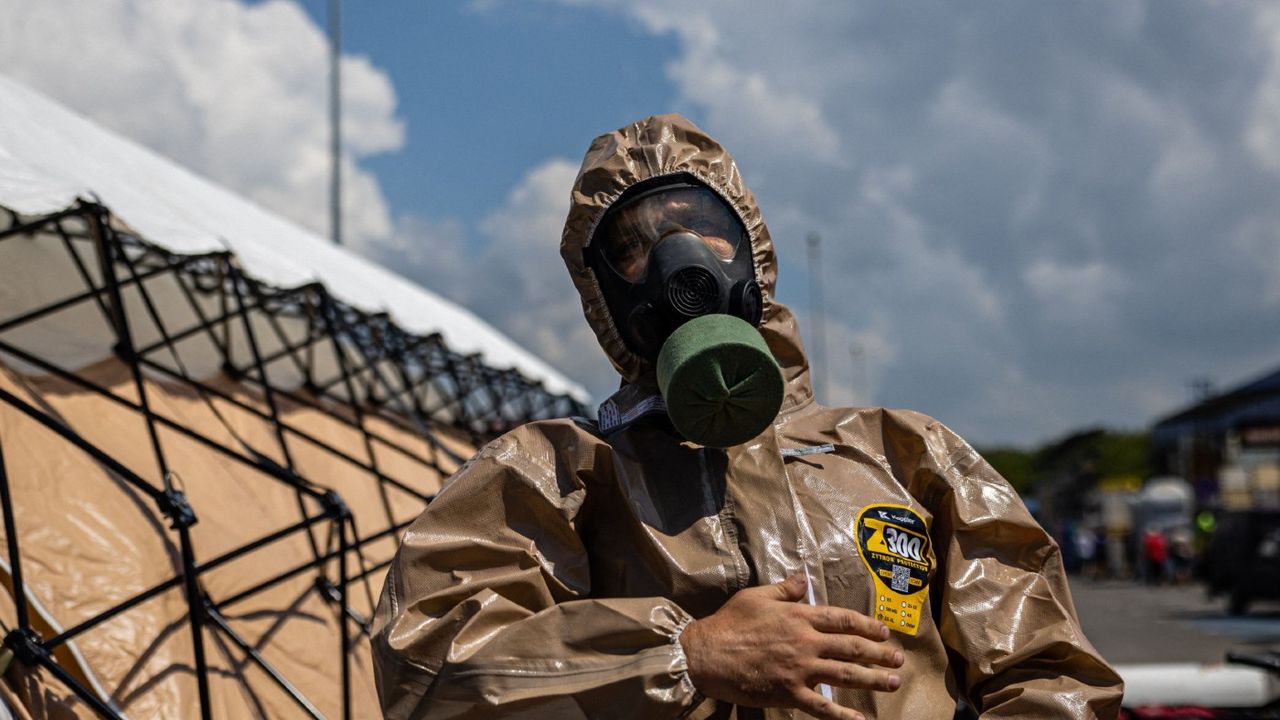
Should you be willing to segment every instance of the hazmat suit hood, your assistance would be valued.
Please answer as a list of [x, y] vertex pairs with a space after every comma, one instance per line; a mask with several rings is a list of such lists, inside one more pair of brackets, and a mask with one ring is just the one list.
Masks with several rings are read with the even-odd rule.
[[793, 313], [775, 300], [777, 261], [771, 237], [755, 199], [745, 183], [738, 166], [727, 150], [687, 119], [677, 114], [656, 115], [599, 136], [591, 143], [572, 189], [570, 208], [561, 241], [561, 253], [582, 302], [584, 314], [606, 354], [627, 383], [651, 382], [654, 371], [652, 364], [629, 350], [606, 305], [605, 298], [584, 253], [606, 212], [630, 187], [656, 178], [689, 176], [713, 190], [736, 212], [749, 236], [756, 280], [762, 292], [763, 314], [760, 330], [772, 354], [782, 368], [786, 387], [782, 411], [804, 405], [812, 399], [807, 359], [803, 350]]

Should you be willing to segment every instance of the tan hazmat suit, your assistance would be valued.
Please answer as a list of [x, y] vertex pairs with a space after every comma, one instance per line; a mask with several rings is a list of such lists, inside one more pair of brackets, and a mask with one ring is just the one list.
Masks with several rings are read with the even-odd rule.
[[[1057, 546], [1034, 521], [1010, 486], [969, 445], [939, 422], [917, 413], [876, 408], [827, 408], [814, 401], [794, 315], [772, 296], [778, 269], [770, 236], [731, 156], [683, 117], [651, 117], [594, 140], [576, 182], [560, 249], [599, 341], [627, 383], [602, 406], [599, 422], [567, 419], [529, 423], [488, 444], [456, 473], [408, 532], [387, 577], [372, 637], [382, 703], [388, 718], [805, 718], [796, 710], [735, 707], [701, 696], [688, 677], [678, 634], [689, 620], [711, 614], [742, 588], [778, 582], [803, 570], [812, 580], [814, 601], [873, 614], [884, 598], [854, 527], [862, 510], [875, 505], [907, 509], [928, 527], [923, 559], [927, 580], [915, 635], [896, 631], [888, 641], [905, 650], [901, 690], [891, 693], [834, 689], [834, 700], [874, 718], [950, 719], [961, 696], [985, 718], [1114, 718], [1120, 705], [1121, 681], [1085, 638], [1075, 614]], [[652, 368], [624, 347], [582, 253], [603, 213], [629, 186], [653, 176], [689, 173], [719, 193], [736, 209], [748, 230], [765, 307], [761, 331], [785, 375], [788, 392], [773, 426], [752, 441], [724, 450], [696, 446], [675, 434], [655, 398]]]

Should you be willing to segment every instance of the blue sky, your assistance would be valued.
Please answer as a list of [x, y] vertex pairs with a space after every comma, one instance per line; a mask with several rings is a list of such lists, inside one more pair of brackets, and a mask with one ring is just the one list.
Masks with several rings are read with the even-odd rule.
[[[814, 231], [823, 237], [827, 348], [818, 395], [828, 403], [908, 407], [934, 415], [976, 443], [1036, 443], [1097, 423], [1138, 429], [1189, 401], [1188, 381], [1206, 376], [1223, 389], [1280, 365], [1280, 82], [1280, 4], [1206, 3], [1196, 0], [1116, 0], [1105, 3], [946, 2], [888, 3], [853, 0], [489, 0], [348, 2], [344, 18], [345, 233], [351, 248], [467, 307], [602, 398], [617, 380], [586, 326], [556, 249], [577, 164], [593, 136], [654, 112], [682, 111], [731, 149], [759, 202], [781, 257], [779, 296], [811, 331], [804, 237]], [[325, 103], [325, 0], [0, 0], [0, 71], [306, 226], [327, 233], [328, 141]]]
[[[367, 55], [392, 77], [407, 131], [405, 146], [395, 153], [372, 157], [364, 165], [378, 175], [393, 211], [479, 220], [525, 171], [548, 157], [581, 155], [592, 136], [673, 105], [674, 89], [664, 73], [664, 65], [677, 51], [673, 38], [647, 34], [633, 21], [605, 10], [561, 7], [547, 4], [510, 2], [488, 6], [471, 2], [348, 2], [344, 3], [343, 43], [346, 52]], [[308, 0], [302, 4], [320, 27], [327, 28], [328, 0]]]

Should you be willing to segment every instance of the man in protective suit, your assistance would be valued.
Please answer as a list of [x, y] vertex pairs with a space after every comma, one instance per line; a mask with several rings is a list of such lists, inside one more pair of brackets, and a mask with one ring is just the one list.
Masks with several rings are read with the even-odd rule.
[[1014, 491], [969, 445], [938, 422], [917, 413], [876, 408], [826, 408], [814, 401], [794, 315], [775, 301], [776, 257], [760, 212], [729, 153], [687, 120], [668, 114], [641, 121], [595, 139], [575, 183], [560, 249], [594, 332], [625, 382], [601, 407], [598, 421], [567, 419], [528, 423], [488, 444], [453, 476], [408, 532], [386, 579], [372, 638], [381, 701], [390, 718], [858, 718], [951, 719], [961, 698], [983, 718], [1115, 718], [1121, 698], [1121, 681], [1085, 638], [1075, 615], [1057, 547], [1028, 513]]

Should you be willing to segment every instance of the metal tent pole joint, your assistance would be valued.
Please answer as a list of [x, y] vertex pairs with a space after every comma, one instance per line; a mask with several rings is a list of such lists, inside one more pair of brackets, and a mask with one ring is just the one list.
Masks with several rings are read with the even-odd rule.
[[101, 717], [115, 719], [122, 718], [117, 709], [110, 706], [96, 694], [84, 686], [54, 659], [50, 650], [41, 640], [38, 634], [28, 628], [19, 628], [12, 631], [4, 638], [3, 645], [13, 653], [13, 658], [30, 668], [42, 668], [46, 670], [60, 681]]
[[3, 641], [3, 646], [13, 651], [15, 659], [27, 666], [37, 666], [44, 662], [51, 661], [51, 652], [42, 641], [38, 633], [29, 628], [16, 628], [6, 635]]
[[198, 519], [193, 508], [184, 492], [174, 487], [171, 481], [172, 473], [165, 477], [165, 489], [156, 499], [157, 506], [160, 512], [170, 520], [170, 528], [176, 530], [184, 530], [197, 524]]
[[[205, 645], [212, 638], [227, 637], [287, 692], [292, 685], [213, 608], [200, 576], [274, 543], [304, 535], [313, 544], [318, 526], [332, 524], [330, 544], [301, 564], [252, 578], [251, 586], [217, 603], [224, 608], [309, 573], [322, 600], [335, 608], [342, 656], [341, 713], [347, 717], [358, 710], [353, 688], [357, 632], [369, 633], [369, 621], [351, 603], [350, 588], [389, 566], [390, 558], [367, 564], [363, 549], [399, 535], [411, 523], [389, 509], [372, 533], [362, 537], [345, 498], [322, 485], [323, 478], [293, 464], [290, 451], [301, 441], [330, 460], [362, 469], [385, 502], [389, 490], [429, 503], [430, 492], [385, 473], [379, 464], [384, 448], [420, 464], [429, 478], [448, 474], [442, 462], [460, 465], [465, 459], [438, 438], [438, 430], [462, 431], [475, 443], [527, 419], [584, 411], [580, 403], [514, 371], [487, 367], [478, 355], [451, 350], [439, 332], [419, 336], [399, 327], [388, 313], [367, 311], [332, 296], [318, 283], [279, 288], [247, 274], [230, 252], [178, 255], [130, 232], [96, 201], [31, 220], [0, 208], [0, 239], [23, 237], [64, 249], [83, 290], [0, 320], [0, 334], [28, 327], [71, 308], [92, 315], [109, 334], [102, 342], [131, 374], [136, 395], [56, 364], [47, 352], [24, 348], [16, 336], [0, 338], [0, 362], [18, 359], [110, 404], [115, 411], [145, 423], [155, 466], [131, 467], [93, 432], [77, 417], [63, 418], [47, 406], [0, 388], [0, 409], [13, 410], [87, 455], [115, 480], [150, 499], [149, 519], [173, 529], [181, 555], [174, 575], [44, 640], [32, 627], [25, 599], [32, 588], [22, 572], [28, 544], [14, 523], [14, 491], [0, 459], [0, 495], [14, 587], [15, 627], [0, 643], [0, 666], [13, 659], [61, 684], [101, 717], [121, 718], [121, 710], [58, 663], [60, 647], [166, 593], [182, 593], [189, 625], [199, 704], [184, 713], [210, 717], [221, 700], [211, 704]], [[199, 547], [189, 531], [199, 520], [179, 476], [188, 440], [261, 483], [281, 484], [299, 493], [300, 517], [253, 539], [243, 538], [216, 558], [198, 562]], [[143, 369], [194, 393], [225, 429], [230, 425], [221, 408], [233, 408], [275, 433], [280, 453], [271, 458], [233, 431], [230, 443], [192, 423], [164, 402], [165, 392], [143, 377]], [[329, 444], [307, 430], [306, 416], [291, 422], [294, 407], [317, 411], [359, 434], [365, 452]], [[210, 361], [257, 395], [194, 378], [181, 353], [202, 338], [212, 344]], [[291, 692], [303, 712], [319, 717], [312, 704], [295, 691]], [[305, 382], [300, 389], [279, 381], [294, 376]], [[403, 433], [427, 442], [426, 452]], [[298, 372], [274, 372], [277, 362]]]

